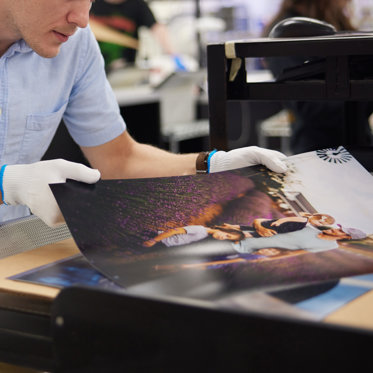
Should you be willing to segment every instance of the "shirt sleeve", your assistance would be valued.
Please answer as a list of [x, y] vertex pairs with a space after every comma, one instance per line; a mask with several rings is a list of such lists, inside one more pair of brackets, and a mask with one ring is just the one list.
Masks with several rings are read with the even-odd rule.
[[172, 246], [176, 246], [185, 245], [194, 242], [199, 241], [207, 237], [208, 235], [207, 230], [204, 226], [188, 226], [182, 227], [186, 230], [186, 234], [179, 234], [168, 237], [162, 240], [162, 243], [169, 247]]
[[255, 230], [252, 226], [246, 225], [240, 225], [240, 230], [250, 232], [255, 232]]
[[302, 229], [306, 226], [307, 222], [307, 221], [303, 222], [286, 222], [277, 227], [277, 229], [274, 229], [279, 233], [284, 233], [297, 231]]
[[88, 26], [86, 29], [78, 30], [81, 34], [75, 42], [76, 53], [80, 53], [78, 73], [71, 92], [66, 110], [63, 119], [71, 135], [80, 146], [95, 146], [100, 145], [112, 140], [121, 134], [127, 128], [122, 117], [121, 118], [119, 107], [116, 98], [106, 77], [103, 58], [96, 40]]

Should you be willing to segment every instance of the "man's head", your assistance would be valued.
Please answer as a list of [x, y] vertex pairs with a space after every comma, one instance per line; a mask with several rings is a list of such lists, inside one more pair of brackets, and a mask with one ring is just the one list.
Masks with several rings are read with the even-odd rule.
[[366, 233], [358, 229], [354, 228], [346, 227], [339, 224], [338, 223], [338, 227], [344, 232], [349, 235], [351, 239], [356, 240], [358, 240], [363, 239], [367, 237]]
[[37, 53], [43, 57], [51, 58], [56, 56], [59, 52], [61, 46], [79, 27], [83, 28], [87, 26], [89, 18], [89, 11], [91, 6], [92, 0], [0, 0], [0, 38], [1, 54], [3, 54], [9, 46], [18, 40], [24, 39], [29, 46]]
[[322, 231], [322, 235], [325, 235], [327, 239], [328, 238], [332, 238], [336, 240], [340, 240], [347, 239], [345, 240], [358, 239], [362, 239], [366, 237], [365, 233], [355, 228], [342, 227], [342, 226], [338, 224], [338, 228], [333, 228], [327, 229]]

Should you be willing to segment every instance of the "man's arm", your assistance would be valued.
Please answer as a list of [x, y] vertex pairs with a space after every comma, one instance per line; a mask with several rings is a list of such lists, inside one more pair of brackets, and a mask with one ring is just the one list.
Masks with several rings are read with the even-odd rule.
[[185, 234], [188, 232], [182, 227], [178, 228], [174, 228], [162, 233], [161, 233], [152, 239], [149, 240], [144, 242], [143, 245], [143, 246], [150, 247], [154, 246], [156, 243], [160, 242], [165, 239], [175, 235]]
[[269, 219], [261, 219], [257, 218], [259, 219], [254, 219], [253, 224], [253, 226], [259, 235], [263, 237], [268, 237], [276, 234], [278, 233], [274, 230], [267, 228], [266, 228], [261, 224], [265, 221], [269, 221]]
[[271, 226], [279, 226], [284, 223], [290, 222], [294, 222], [306, 224], [308, 220], [306, 217], [302, 217], [294, 216], [293, 217], [289, 217], [281, 218], [278, 219], [272, 223], [271, 222]]
[[100, 170], [103, 179], [143, 178], [148, 177], [174, 176], [196, 174], [196, 162], [197, 154], [174, 154], [155, 147], [137, 142], [125, 131], [121, 135], [105, 144], [93, 147], [82, 147], [82, 151], [87, 158], [91, 166]]
[[[83, 152], [93, 168], [97, 168], [105, 179], [112, 178], [135, 178], [189, 175], [196, 173], [196, 161], [198, 155], [194, 153], [188, 154], [174, 154], [149, 145], [138, 143], [125, 131], [116, 138], [104, 144], [93, 147], [82, 147]], [[212, 173], [250, 166], [258, 164], [263, 164], [273, 171], [278, 172], [286, 172], [287, 166], [283, 161], [285, 155], [275, 150], [265, 149], [253, 146], [227, 151], [218, 151], [209, 156], [208, 166], [208, 172]]]
[[167, 27], [163, 24], [157, 22], [151, 27], [151, 31], [157, 40], [161, 45], [164, 52], [170, 55], [174, 55], [175, 51], [170, 39]]

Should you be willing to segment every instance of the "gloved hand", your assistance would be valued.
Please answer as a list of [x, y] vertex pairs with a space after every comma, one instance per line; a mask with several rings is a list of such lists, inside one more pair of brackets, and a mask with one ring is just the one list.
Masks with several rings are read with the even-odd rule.
[[61, 212], [48, 184], [59, 183], [65, 183], [67, 178], [88, 183], [94, 183], [98, 181], [100, 177], [99, 171], [78, 163], [71, 162], [61, 159], [52, 160], [42, 161], [30, 164], [20, 165], [7, 165], [2, 168], [3, 171], [2, 178], [0, 176], [0, 186], [2, 193], [3, 202], [9, 205], [17, 205], [19, 204], [28, 206], [33, 214], [39, 216], [49, 227], [54, 227], [63, 222], [63, 218]]
[[209, 172], [211, 173], [256, 165], [258, 164], [262, 164], [269, 168], [270, 170], [281, 173], [287, 171], [287, 166], [283, 161], [286, 157], [286, 155], [280, 152], [255, 146], [248, 147], [240, 148], [226, 152], [224, 151], [218, 151], [211, 155], [209, 162]]

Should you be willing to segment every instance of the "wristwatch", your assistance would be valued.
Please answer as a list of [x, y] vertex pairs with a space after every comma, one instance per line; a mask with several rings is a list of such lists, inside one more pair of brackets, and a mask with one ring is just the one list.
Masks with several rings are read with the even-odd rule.
[[209, 150], [204, 152], [200, 152], [197, 157], [196, 162], [196, 173], [199, 174], [204, 174], [208, 173], [208, 158], [210, 154]]

